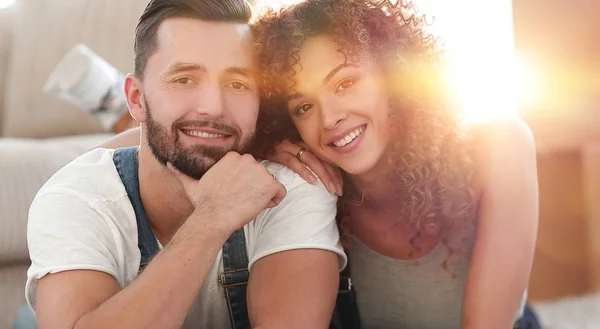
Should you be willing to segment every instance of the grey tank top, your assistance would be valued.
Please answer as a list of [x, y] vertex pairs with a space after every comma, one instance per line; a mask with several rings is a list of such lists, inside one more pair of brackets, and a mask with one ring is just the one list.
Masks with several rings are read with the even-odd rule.
[[[455, 253], [450, 259], [448, 266], [456, 276], [454, 277], [442, 267], [443, 261], [447, 258], [448, 250], [441, 242], [428, 254], [417, 260], [399, 260], [382, 255], [372, 250], [355, 238], [352, 238], [348, 251], [351, 268], [352, 283], [356, 290], [358, 307], [363, 328], [374, 329], [408, 328], [415, 329], [459, 329], [460, 325], [463, 294], [474, 237], [474, 228], [469, 228], [464, 235], [463, 251]], [[520, 313], [515, 316], [515, 320], [521, 316], [526, 297], [525, 293]]]

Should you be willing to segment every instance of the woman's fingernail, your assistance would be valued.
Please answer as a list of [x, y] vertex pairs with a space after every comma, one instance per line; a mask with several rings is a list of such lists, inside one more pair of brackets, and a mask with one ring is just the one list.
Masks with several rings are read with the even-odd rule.
[[330, 182], [329, 185], [329, 191], [332, 193], [336, 193], [336, 187], [334, 183]]
[[342, 196], [343, 192], [343, 189], [341, 184], [337, 184], [337, 188], [338, 196]]
[[314, 184], [318, 183], [317, 182], [316, 178], [312, 175], [307, 176], [309, 177], [308, 179], [309, 183]]

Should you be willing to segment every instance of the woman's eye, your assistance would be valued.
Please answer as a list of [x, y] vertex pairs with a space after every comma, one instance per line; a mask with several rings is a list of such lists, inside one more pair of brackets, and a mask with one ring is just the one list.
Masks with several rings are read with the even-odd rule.
[[188, 84], [193, 83], [193, 80], [189, 78], [180, 78], [174, 81], [180, 84]]
[[307, 112], [311, 109], [312, 109], [313, 105], [311, 104], [303, 104], [295, 108], [294, 114], [295, 113], [297, 115], [305, 114]]
[[345, 90], [352, 87], [354, 84], [356, 79], [350, 78], [343, 80], [338, 84], [336, 88], [336, 92], [344, 91]]
[[228, 85], [228, 86], [236, 90], [251, 89], [243, 83], [239, 82], [233, 82]]

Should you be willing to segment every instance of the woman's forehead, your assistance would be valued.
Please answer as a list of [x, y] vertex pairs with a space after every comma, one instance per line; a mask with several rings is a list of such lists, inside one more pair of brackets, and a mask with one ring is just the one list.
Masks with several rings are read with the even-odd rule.
[[333, 38], [328, 36], [315, 36], [306, 40], [301, 46], [296, 57], [297, 61], [296, 63], [293, 56], [289, 76], [293, 79], [295, 83], [301, 85], [305, 83], [313, 85], [318, 83], [321, 84], [326, 77], [335, 69], [341, 65], [346, 64], [357, 64], [359, 67], [360, 62], [354, 63], [353, 59], [349, 58], [346, 53], [339, 44], [335, 42]]
[[323, 35], [309, 38], [303, 42], [298, 52], [299, 62], [303, 72], [325, 70], [332, 66], [336, 66], [346, 61], [346, 56], [338, 43], [336, 43], [332, 37]]

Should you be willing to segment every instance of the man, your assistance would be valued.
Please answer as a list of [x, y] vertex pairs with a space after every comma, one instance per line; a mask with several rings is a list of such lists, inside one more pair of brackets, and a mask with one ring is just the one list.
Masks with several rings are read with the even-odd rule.
[[[244, 0], [152, 0], [140, 19], [135, 38], [135, 74], [126, 76], [125, 91], [130, 112], [141, 124], [142, 141], [139, 149], [95, 150], [75, 160], [50, 179], [37, 195], [30, 209], [28, 237], [32, 265], [28, 272], [27, 299], [42, 328], [248, 328], [247, 317], [253, 328], [327, 328], [336, 298], [339, 265], [345, 264], [335, 221], [335, 199], [324, 187], [310, 184], [281, 165], [258, 162], [245, 152], [252, 141], [256, 128], [259, 104], [258, 88], [254, 76], [257, 66], [252, 54], [252, 40], [248, 24], [252, 11]], [[245, 308], [245, 265], [249, 270], [247, 316]]]

